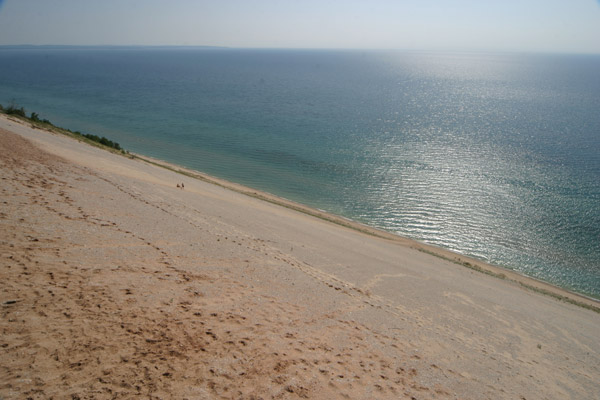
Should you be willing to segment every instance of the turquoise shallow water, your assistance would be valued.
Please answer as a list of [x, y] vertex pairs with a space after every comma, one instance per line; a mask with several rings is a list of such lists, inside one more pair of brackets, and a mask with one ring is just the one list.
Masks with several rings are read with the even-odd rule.
[[128, 149], [176, 163], [257, 188], [403, 235], [463, 253], [600, 299], [600, 56], [273, 50], [162, 48], [0, 48], [0, 103], [16, 102], [61, 126], [109, 137]]

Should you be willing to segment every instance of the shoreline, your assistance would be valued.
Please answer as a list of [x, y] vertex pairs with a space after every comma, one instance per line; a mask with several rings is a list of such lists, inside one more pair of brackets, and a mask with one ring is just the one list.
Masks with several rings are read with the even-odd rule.
[[0, 214], [0, 310], [1, 346], [0, 397], [270, 398], [399, 399], [593, 398], [598, 391], [600, 313], [525, 288], [519, 283], [457, 265], [454, 253], [445, 258], [418, 243], [235, 184], [150, 159], [129, 158], [55, 133], [33, 129], [27, 124], [0, 118], [0, 188], [3, 204]]
[[399, 235], [358, 222], [346, 217], [337, 215], [312, 207], [266, 192], [187, 168], [174, 163], [133, 152], [126, 153], [88, 142], [71, 134], [63, 128], [53, 126], [52, 128], [36, 126], [33, 122], [0, 113], [2, 118], [39, 130], [43, 130], [52, 134], [64, 136], [77, 141], [86, 143], [126, 158], [136, 159], [148, 164], [163, 168], [190, 178], [199, 180], [263, 201], [314, 217], [330, 223], [368, 235], [393, 242], [418, 251], [426, 253], [461, 266], [499, 279], [517, 284], [526, 289], [530, 290], [595, 311], [600, 314], [600, 299], [570, 290], [536, 278], [528, 276], [513, 270], [487, 263], [478, 259]]
[[394, 242], [454, 263], [463, 267], [501, 279], [516, 283], [527, 289], [535, 291], [551, 297], [593, 310], [600, 313], [600, 299], [585, 295], [506, 268], [487, 263], [478, 259], [399, 235], [358, 222], [346, 217], [337, 215], [290, 200], [273, 194], [248, 187], [244, 185], [222, 179], [169, 162], [148, 156], [130, 152], [132, 156], [140, 160], [192, 178], [201, 180], [264, 201], [296, 211], [358, 232]]

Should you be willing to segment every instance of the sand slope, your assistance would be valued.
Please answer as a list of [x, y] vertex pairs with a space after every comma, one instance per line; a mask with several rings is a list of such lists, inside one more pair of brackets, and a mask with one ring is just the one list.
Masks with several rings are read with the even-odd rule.
[[[600, 315], [423, 253], [399, 242], [377, 238], [135, 160], [123, 158], [64, 137], [33, 129], [1, 116], [0, 133], [0, 307], [0, 398], [302, 398], [354, 398], [594, 399], [600, 391]], [[185, 182], [185, 191], [175, 188], [178, 182]]]

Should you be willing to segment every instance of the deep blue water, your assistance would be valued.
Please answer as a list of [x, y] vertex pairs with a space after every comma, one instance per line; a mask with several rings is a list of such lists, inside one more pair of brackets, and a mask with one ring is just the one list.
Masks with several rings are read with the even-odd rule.
[[153, 156], [266, 191], [428, 243], [466, 254], [600, 299], [600, 56], [283, 50], [255, 50], [174, 48], [0, 48], [0, 104], [18, 103], [63, 127], [109, 137], [129, 150]]

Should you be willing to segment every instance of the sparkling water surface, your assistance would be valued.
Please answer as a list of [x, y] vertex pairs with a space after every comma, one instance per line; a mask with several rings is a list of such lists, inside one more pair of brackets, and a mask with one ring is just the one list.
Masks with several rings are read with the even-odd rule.
[[484, 260], [600, 299], [600, 55], [549, 55], [283, 50], [253, 50], [194, 48], [0, 48], [0, 102], [5, 105], [14, 102], [63, 127], [106, 136], [129, 150], [156, 157], [310, 205], [396, 233]]

